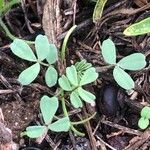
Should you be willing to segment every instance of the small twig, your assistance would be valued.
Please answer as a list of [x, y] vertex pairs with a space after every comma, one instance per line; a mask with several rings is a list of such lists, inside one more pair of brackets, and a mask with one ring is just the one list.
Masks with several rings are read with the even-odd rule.
[[140, 131], [129, 128], [116, 124], [106, 120], [102, 119], [101, 122], [102, 123], [110, 126], [118, 129], [122, 130], [122, 132], [123, 132], [135, 135], [140, 135], [143, 133], [141, 132]]
[[101, 141], [101, 142], [112, 150], [118, 150], [114, 148], [110, 145], [104, 141], [97, 135], [96, 134], [97, 139]]

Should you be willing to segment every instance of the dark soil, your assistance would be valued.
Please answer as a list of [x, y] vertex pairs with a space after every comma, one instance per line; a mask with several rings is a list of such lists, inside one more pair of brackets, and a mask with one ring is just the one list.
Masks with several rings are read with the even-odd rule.
[[[41, 144], [38, 144], [36, 140], [30, 139], [26, 137], [21, 137], [20, 134], [27, 126], [40, 123], [39, 108], [39, 101], [43, 94], [50, 95], [56, 90], [47, 88], [43, 79], [43, 67], [39, 76], [31, 85], [22, 87], [18, 82], [17, 79], [20, 72], [30, 65], [25, 61], [18, 58], [11, 53], [9, 46], [11, 44], [12, 40], [7, 37], [4, 31], [0, 27], [0, 107], [2, 110], [4, 118], [4, 125], [12, 131], [12, 137], [17, 146], [25, 150], [25, 148], [29, 150], [28, 146], [35, 147], [44, 150], [49, 150], [53, 149], [64, 150], [74, 149], [79, 150], [104, 150], [108, 149], [127, 150], [134, 150], [138, 149], [142, 150], [146, 150], [150, 149], [150, 128], [144, 131], [139, 129], [137, 125], [140, 114], [140, 110], [146, 105], [150, 105], [150, 67], [149, 63], [150, 59], [150, 38], [149, 34], [135, 37], [127, 37], [123, 35], [123, 30], [131, 24], [150, 16], [150, 0], [132, 0], [108, 1], [105, 7], [101, 20], [94, 24], [91, 19], [95, 4], [96, 3], [89, 0], [67, 0], [55, 2], [53, 1], [28, 0], [15, 6], [4, 15], [3, 20], [13, 35], [20, 38], [33, 41], [38, 34], [46, 34], [48, 37], [50, 42], [54, 42], [59, 49], [66, 33], [72, 26], [75, 21], [78, 26], [68, 44], [66, 59], [66, 67], [84, 58], [95, 66], [99, 73], [99, 79], [93, 84], [87, 87], [97, 95], [97, 99], [95, 108], [87, 104], [82, 110], [77, 110], [73, 111], [73, 108], [68, 108], [72, 113], [71, 117], [72, 121], [77, 121], [81, 115], [85, 117], [92, 115], [95, 111], [99, 113], [94, 118], [84, 125], [77, 126], [78, 129], [87, 135], [84, 137], [79, 137], [75, 135], [71, 131], [67, 133], [55, 133], [49, 132], [48, 134]], [[113, 40], [117, 48], [117, 59], [119, 59], [135, 52], [141, 52], [146, 56], [147, 62], [147, 67], [139, 71], [129, 72], [136, 84], [134, 93], [129, 94], [118, 86], [114, 80], [112, 74], [112, 69], [100, 69], [98, 68], [106, 65], [101, 55], [99, 43], [108, 38], [109, 37]], [[106, 108], [108, 107], [105, 103], [101, 104], [102, 92], [107, 85], [112, 85], [117, 88], [117, 99], [121, 101], [113, 103], [113, 108]], [[53, 13], [54, 20], [52, 23], [47, 13], [48, 8], [52, 10], [48, 14]], [[115, 110], [115, 114], [111, 115], [103, 111], [103, 107], [105, 111], [110, 109]], [[60, 67], [58, 62], [58, 71], [63, 73], [63, 68]], [[55, 29], [54, 36], [52, 36], [51, 29]], [[0, 141], [3, 136], [4, 135], [0, 135]], [[54, 14], [55, 10], [58, 14]]]

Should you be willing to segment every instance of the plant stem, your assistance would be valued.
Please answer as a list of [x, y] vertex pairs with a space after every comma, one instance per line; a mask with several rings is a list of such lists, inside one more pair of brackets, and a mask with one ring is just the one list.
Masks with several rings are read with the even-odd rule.
[[[12, 40], [16, 39], [18, 37], [16, 37], [13, 35], [12, 35], [3, 21], [1, 17], [0, 18], [0, 25], [3, 29], [5, 32], [6, 36], [10, 38]], [[26, 40], [23, 40], [28, 44], [34, 44], [34, 42]]]
[[38, 63], [44, 66], [49, 67], [51, 65], [46, 63], [45, 63], [41, 61], [38, 61]]
[[[62, 107], [64, 114], [64, 116], [69, 118], [69, 116], [65, 103], [64, 95], [64, 91], [62, 90], [61, 94], [62, 100]], [[75, 128], [71, 123], [71, 127], [70, 127], [73, 132], [77, 135], [82, 136], [86, 135], [85, 134], [80, 132], [76, 129]]]
[[108, 66], [96, 67], [95, 67], [97, 72], [103, 72], [107, 71], [107, 70], [112, 68], [116, 66], [114, 65], [106, 65]]
[[77, 130], [76, 131], [76, 127], [75, 129], [73, 125], [71, 125], [71, 129], [76, 135], [81, 136], [85, 136], [85, 134], [80, 132]]
[[93, 118], [94, 118], [95, 114], [96, 116], [96, 111], [93, 115], [88, 118], [85, 119], [77, 122], [71, 122], [72, 125], [76, 125], [83, 124]]
[[61, 59], [63, 62], [65, 58], [66, 48], [67, 43], [71, 34], [75, 29], [77, 26], [78, 25], [75, 25], [71, 27], [67, 33], [64, 39], [61, 50]]
[[6, 12], [10, 10], [12, 6], [16, 4], [22, 2], [19, 0], [13, 0], [11, 1], [6, 4], [5, 5], [0, 11], [1, 11], [1, 13], [5, 14]]

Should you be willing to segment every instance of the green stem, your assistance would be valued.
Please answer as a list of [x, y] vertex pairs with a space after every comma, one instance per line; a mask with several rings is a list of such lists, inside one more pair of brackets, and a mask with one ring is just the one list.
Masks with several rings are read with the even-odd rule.
[[96, 114], [96, 111], [93, 115], [88, 118], [85, 119], [77, 122], [71, 122], [72, 125], [76, 125], [83, 124], [88, 121], [92, 119], [92, 117], [93, 119]]
[[1, 14], [5, 14], [6, 12], [10, 10], [13, 5], [20, 3], [20, 0], [12, 0], [6, 4], [5, 5], [1, 10], [0, 9]]
[[81, 136], [85, 136], [85, 134], [81, 132], [80, 133], [77, 129], [76, 131], [76, 127], [75, 129], [73, 125], [71, 125], [71, 129], [76, 135]]
[[[62, 90], [61, 94], [62, 98], [62, 107], [64, 114], [64, 116], [69, 118], [69, 116], [65, 103], [64, 95], [64, 91]], [[80, 132], [76, 129], [75, 128], [71, 123], [71, 127], [70, 127], [73, 132], [77, 135], [80, 136], [84, 136], [85, 134]]]
[[61, 59], [63, 62], [65, 58], [66, 48], [67, 43], [71, 34], [75, 29], [77, 26], [78, 25], [75, 25], [71, 27], [67, 33], [64, 39], [61, 50]]
[[[10, 38], [12, 40], [16, 39], [18, 37], [16, 37], [10, 33], [10, 32], [7, 27], [4, 23], [1, 17], [0, 18], [0, 25], [3, 29], [5, 32], [6, 36]], [[34, 42], [26, 40], [23, 40], [28, 44], [34, 44]]]
[[46, 63], [45, 63], [41, 61], [38, 61], [38, 63], [44, 66], [49, 67], [51, 65]]

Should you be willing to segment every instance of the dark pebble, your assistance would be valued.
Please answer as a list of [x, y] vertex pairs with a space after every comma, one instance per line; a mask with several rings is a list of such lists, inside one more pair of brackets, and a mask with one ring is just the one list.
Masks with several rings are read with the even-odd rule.
[[108, 85], [104, 87], [101, 92], [100, 96], [98, 100], [98, 106], [101, 112], [105, 115], [109, 117], [115, 117], [119, 111], [120, 110], [120, 106], [117, 98], [118, 92], [118, 88], [115, 86], [112, 85]]

